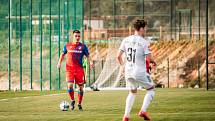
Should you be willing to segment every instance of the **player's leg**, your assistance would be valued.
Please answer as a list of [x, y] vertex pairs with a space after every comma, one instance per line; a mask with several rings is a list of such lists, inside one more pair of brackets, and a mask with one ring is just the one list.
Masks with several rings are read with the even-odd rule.
[[136, 84], [134, 79], [126, 79], [127, 85], [127, 86], [130, 90], [128, 95], [126, 99], [125, 113], [123, 119], [123, 121], [129, 121], [131, 109], [132, 109], [135, 99], [137, 91], [137, 86], [139, 85]]
[[147, 112], [147, 108], [148, 108], [151, 102], [152, 101], [155, 94], [154, 88], [153, 87], [149, 89], [148, 88], [146, 93], [144, 99], [141, 109], [141, 110], [138, 115], [141, 117], [142, 117], [146, 120], [150, 120], [150, 118]]
[[145, 95], [141, 109], [138, 115], [141, 117], [142, 117], [146, 120], [150, 120], [150, 118], [147, 113], [147, 109], [149, 106], [154, 97], [155, 93], [154, 89], [155, 90], [154, 84], [150, 76], [151, 75], [147, 75], [145, 80], [148, 80], [144, 83], [143, 87], [144, 85], [144, 87], [147, 91]]
[[83, 97], [84, 92], [83, 89], [83, 85], [79, 85], [78, 94], [78, 104], [79, 110], [83, 110], [82, 108], [82, 104], [81, 106]]
[[69, 96], [71, 100], [71, 109], [74, 110], [75, 106], [74, 92], [73, 86], [74, 80], [74, 74], [73, 76], [72, 72], [66, 72], [66, 76], [67, 86]]
[[130, 117], [130, 113], [134, 103], [137, 91], [137, 89], [131, 89], [129, 92], [128, 97], [127, 95], [126, 101], [125, 112], [123, 121], [128, 121]]
[[68, 83], [68, 93], [70, 97], [71, 101], [75, 100], [74, 99], [74, 94], [73, 83]]
[[77, 72], [76, 76], [75, 74], [76, 83], [78, 86], [79, 87], [78, 92], [78, 104], [79, 110], [83, 110], [82, 108], [82, 104], [81, 106], [84, 94], [83, 87], [85, 83], [84, 72], [84, 70], [83, 69], [79, 69]]
[[155, 94], [154, 87], [153, 87], [149, 89], [148, 88], [144, 98], [143, 104], [141, 110], [141, 111], [146, 112], [148, 107], [149, 107], [150, 104], [153, 99]]
[[68, 93], [70, 97], [71, 101], [71, 110], [74, 110], [75, 106], [74, 94], [73, 83], [68, 83]]

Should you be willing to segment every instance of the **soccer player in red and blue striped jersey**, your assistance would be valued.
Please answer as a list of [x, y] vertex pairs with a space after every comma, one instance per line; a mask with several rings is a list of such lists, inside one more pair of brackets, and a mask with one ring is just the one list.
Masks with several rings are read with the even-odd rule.
[[73, 32], [73, 36], [75, 40], [74, 42], [69, 42], [64, 46], [63, 51], [59, 59], [58, 65], [56, 66], [60, 69], [61, 68], [61, 64], [65, 56], [66, 55], [67, 55], [66, 64], [66, 80], [68, 84], [68, 93], [70, 97], [71, 101], [71, 110], [74, 110], [75, 106], [74, 92], [73, 85], [74, 83], [78, 85], [79, 89], [78, 94], [78, 106], [79, 110], [83, 110], [81, 105], [83, 97], [83, 87], [85, 83], [85, 76], [83, 66], [83, 57], [86, 56], [90, 66], [92, 69], [93, 64], [90, 60], [89, 52], [87, 46], [84, 44], [80, 42], [80, 31], [78, 30], [74, 30]]

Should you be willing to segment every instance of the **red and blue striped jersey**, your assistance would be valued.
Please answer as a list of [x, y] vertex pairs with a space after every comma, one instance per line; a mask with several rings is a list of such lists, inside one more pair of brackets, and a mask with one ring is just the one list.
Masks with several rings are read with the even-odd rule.
[[77, 43], [68, 43], [64, 46], [63, 50], [63, 54], [66, 54], [67, 56], [66, 67], [72, 67], [76, 68], [77, 67], [81, 67], [82, 69], [83, 65], [83, 60], [84, 54], [87, 58], [89, 55], [89, 54], [87, 46], [84, 44], [79, 42]]

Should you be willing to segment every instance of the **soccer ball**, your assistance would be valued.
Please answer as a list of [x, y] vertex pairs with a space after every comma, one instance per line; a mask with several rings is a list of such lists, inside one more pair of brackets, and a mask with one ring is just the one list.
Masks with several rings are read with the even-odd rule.
[[64, 111], [68, 111], [69, 107], [69, 103], [66, 101], [62, 101], [60, 104], [60, 110]]

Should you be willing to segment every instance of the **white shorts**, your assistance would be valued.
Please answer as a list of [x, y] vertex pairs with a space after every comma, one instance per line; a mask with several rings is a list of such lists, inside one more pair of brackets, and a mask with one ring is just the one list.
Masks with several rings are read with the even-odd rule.
[[149, 75], [148, 73], [144, 76], [133, 78], [126, 78], [126, 87], [130, 89], [137, 89], [139, 87], [144, 87], [145, 89], [149, 89], [155, 86], [155, 85], [152, 79], [151, 78], [150, 73]]

